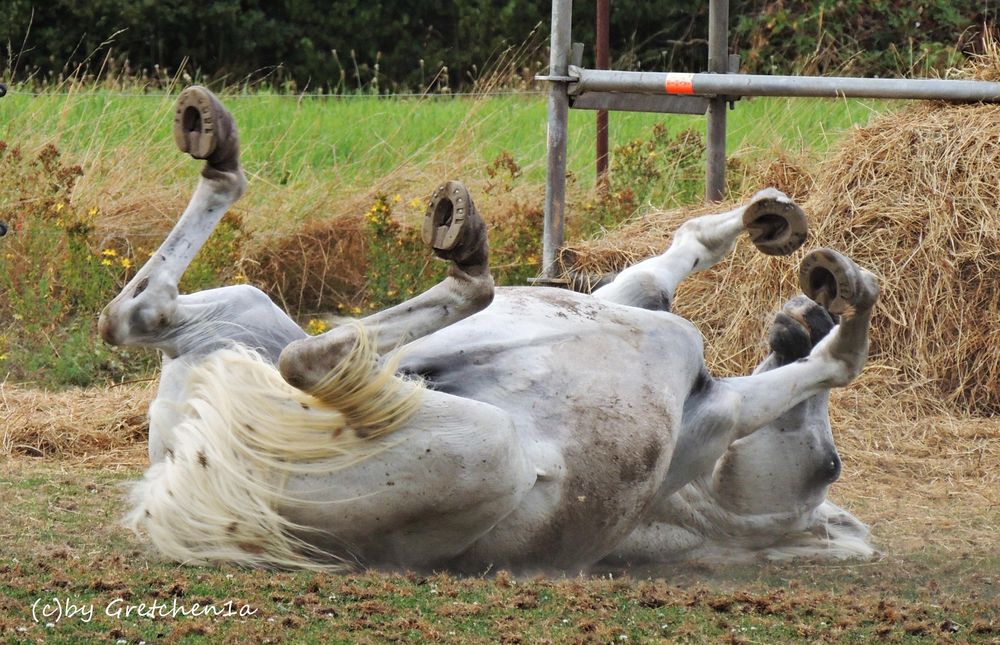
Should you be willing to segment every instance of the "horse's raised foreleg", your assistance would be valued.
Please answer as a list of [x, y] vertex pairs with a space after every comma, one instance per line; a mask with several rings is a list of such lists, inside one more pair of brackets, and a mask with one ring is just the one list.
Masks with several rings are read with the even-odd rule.
[[[479, 215], [468, 192], [460, 182], [451, 181], [435, 190], [425, 218], [424, 238], [437, 256], [450, 261], [447, 277], [441, 282], [425, 292], [400, 304], [362, 319], [361, 324], [374, 341], [377, 353], [381, 354], [461, 320], [485, 308], [493, 299], [493, 280], [488, 268], [488, 251], [485, 224]], [[341, 325], [319, 336], [307, 338], [291, 344], [282, 352], [279, 367], [284, 378], [295, 387], [308, 390], [322, 379], [356, 345], [359, 327], [352, 325]]]
[[827, 249], [819, 249], [805, 256], [800, 269], [800, 286], [805, 294], [839, 319], [839, 324], [815, 345], [806, 358], [771, 370], [724, 380], [741, 396], [740, 437], [748, 434], [806, 398], [831, 388], [847, 385], [859, 374], [867, 358], [869, 343], [868, 335], [871, 316], [880, 291], [876, 278], [837, 252]]
[[734, 441], [751, 434], [806, 400], [826, 392], [831, 388], [847, 385], [860, 373], [867, 357], [869, 323], [879, 290], [876, 279], [844, 256], [827, 249], [820, 249], [805, 256], [800, 271], [800, 285], [806, 295], [840, 319], [839, 324], [814, 345], [805, 357], [785, 364], [776, 355], [771, 357], [751, 376], [714, 379], [705, 376], [689, 395], [684, 407], [682, 428], [661, 495], [671, 494], [696, 477], [711, 471], [717, 461]]
[[760, 191], [746, 204], [728, 212], [698, 217], [687, 221], [675, 232], [671, 245], [663, 254], [643, 261], [624, 270], [616, 276], [612, 282], [594, 291], [595, 297], [621, 304], [656, 310], [670, 310], [677, 286], [687, 275], [710, 268], [723, 259], [732, 249], [740, 234], [746, 232], [761, 251], [770, 255], [787, 255], [797, 249], [806, 239], [807, 229], [804, 214], [787, 196], [773, 188]]

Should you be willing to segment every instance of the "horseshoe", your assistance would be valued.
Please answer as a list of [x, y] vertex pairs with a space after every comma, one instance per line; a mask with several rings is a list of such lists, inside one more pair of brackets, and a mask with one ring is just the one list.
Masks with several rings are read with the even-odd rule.
[[803, 245], [808, 235], [808, 228], [805, 215], [801, 208], [790, 200], [765, 197], [751, 203], [744, 211], [743, 222], [754, 245], [764, 254], [776, 256], [789, 255]]
[[802, 260], [799, 273], [799, 283], [803, 293], [835, 315], [841, 315], [854, 309], [858, 303], [859, 298], [858, 285], [860, 277], [854, 264], [832, 249], [822, 248], [811, 252]]
[[424, 220], [422, 232], [423, 241], [437, 251], [451, 251], [458, 243], [468, 215], [473, 207], [468, 191], [460, 181], [449, 181], [436, 189], [432, 195]]
[[213, 95], [205, 88], [200, 86], [193, 86], [185, 89], [179, 97], [174, 118], [173, 132], [176, 145], [182, 151], [197, 159], [208, 159], [216, 149], [218, 140], [215, 127], [222, 116], [223, 107], [216, 102]]

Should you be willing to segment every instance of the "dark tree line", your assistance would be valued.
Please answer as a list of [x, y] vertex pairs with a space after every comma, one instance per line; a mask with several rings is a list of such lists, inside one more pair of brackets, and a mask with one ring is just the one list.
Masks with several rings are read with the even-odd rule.
[[[184, 61], [187, 73], [235, 84], [245, 79], [335, 91], [373, 90], [384, 91], [419, 90], [431, 85], [467, 88], [509, 48], [523, 45], [528, 57], [514, 62], [530, 67], [545, 61], [550, 3], [512, 0], [320, 2], [315, 0], [216, 0], [211, 2], [188, 0], [0, 0], [0, 46], [4, 46], [3, 76], [43, 81], [80, 72], [93, 74], [109, 65], [153, 78], [175, 72]], [[934, 68], [952, 63], [962, 49], [974, 49], [983, 23], [992, 22], [994, 9], [988, 1], [958, 0], [731, 0], [733, 44], [752, 71], [849, 71], [859, 73], [898, 73], [916, 60]], [[617, 69], [703, 70], [705, 65], [708, 2], [612, 0], [611, 43]], [[594, 43], [595, 3], [577, 1], [574, 11], [574, 40]], [[437, 77], [447, 66], [447, 78]]]

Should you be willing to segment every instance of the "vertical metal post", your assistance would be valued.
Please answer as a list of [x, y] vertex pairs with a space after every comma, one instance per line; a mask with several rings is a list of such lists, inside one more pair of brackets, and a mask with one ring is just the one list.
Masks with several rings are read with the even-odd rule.
[[[726, 99], [721, 97], [710, 99], [707, 117], [707, 150], [706, 201], [720, 201], [724, 198], [725, 186], [726, 154]], [[728, 28], [729, 16], [729, 0], [710, 0], [709, 21], [708, 71], [712, 73], [727, 73], [729, 64], [728, 47], [729, 32]]]
[[[596, 69], [605, 70], [609, 69], [610, 64], [609, 49], [609, 36], [610, 4], [609, 0], [597, 0], [596, 35]], [[608, 144], [608, 110], [598, 110], [596, 117], [596, 171], [598, 188], [605, 188], [607, 181], [609, 155]]]
[[558, 273], [557, 255], [564, 242], [566, 164], [568, 111], [567, 81], [557, 79], [567, 77], [570, 49], [572, 0], [552, 0], [552, 26], [549, 74], [550, 88], [548, 103], [547, 156], [546, 197], [545, 195], [542, 274], [543, 279], [554, 279]]

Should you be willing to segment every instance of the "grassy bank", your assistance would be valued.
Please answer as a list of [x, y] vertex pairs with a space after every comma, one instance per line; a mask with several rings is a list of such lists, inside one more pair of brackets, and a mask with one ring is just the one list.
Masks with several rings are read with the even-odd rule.
[[[242, 130], [244, 164], [256, 183], [246, 197], [243, 208], [259, 213], [259, 222], [274, 221], [274, 209], [294, 220], [322, 215], [307, 206], [317, 193], [342, 202], [387, 183], [413, 184], [412, 196], [423, 197], [437, 178], [428, 174], [441, 167], [466, 175], [482, 174], [484, 166], [505, 151], [521, 166], [526, 183], [544, 182], [546, 107], [543, 94], [467, 98], [381, 99], [371, 97], [321, 98], [251, 94], [224, 97]], [[0, 139], [35, 150], [50, 142], [85, 169], [77, 198], [100, 206], [138, 187], [153, 186], [185, 197], [193, 172], [189, 162], [174, 150], [170, 132], [175, 96], [126, 94], [90, 90], [36, 95], [18, 93], [15, 87], [0, 103]], [[761, 99], [740, 101], [730, 114], [729, 147], [730, 153], [823, 152], [844, 128], [863, 123], [889, 106], [885, 101]], [[615, 113], [610, 120], [611, 147], [647, 137], [654, 123], [664, 123], [671, 134], [688, 128], [703, 129], [703, 118], [695, 116]], [[572, 111], [567, 166], [583, 191], [593, 186], [593, 112]]]

